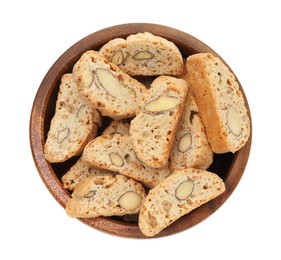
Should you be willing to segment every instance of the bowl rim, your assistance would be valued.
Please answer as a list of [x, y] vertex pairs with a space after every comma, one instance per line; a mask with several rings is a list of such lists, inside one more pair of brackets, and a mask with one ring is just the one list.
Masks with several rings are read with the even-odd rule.
[[[65, 190], [61, 182], [57, 177], [52, 168], [50, 163], [47, 162], [44, 155], [44, 126], [47, 103], [58, 81], [61, 77], [80, 57], [84, 52], [91, 49], [95, 49], [112, 39], [119, 37], [124, 38], [131, 34], [148, 31], [153, 34], [161, 36], [173, 42], [178, 46], [183, 46], [188, 45], [188, 48], [195, 53], [204, 52], [209, 52], [221, 59], [235, 76], [243, 96], [250, 120], [251, 133], [245, 146], [235, 153], [230, 169], [225, 181], [226, 191], [218, 197], [205, 204], [179, 219], [154, 237], [162, 237], [178, 233], [196, 225], [214, 213], [230, 196], [237, 186], [245, 170], [248, 160], [250, 154], [252, 138], [252, 123], [249, 105], [243, 89], [238, 79], [232, 70], [228, 65], [217, 53], [204, 43], [189, 34], [174, 28], [163, 25], [148, 23], [129, 23], [111, 26], [92, 33], [78, 41], [65, 51], [54, 63], [44, 77], [38, 89], [33, 102], [30, 118], [29, 133], [31, 151], [35, 165], [40, 176], [48, 190], [60, 205], [64, 208], [70, 196], [69, 192]], [[140, 230], [137, 224], [124, 223], [105, 217], [98, 217], [94, 219], [78, 219], [82, 222], [96, 229], [116, 236], [134, 238], [147, 238]]]

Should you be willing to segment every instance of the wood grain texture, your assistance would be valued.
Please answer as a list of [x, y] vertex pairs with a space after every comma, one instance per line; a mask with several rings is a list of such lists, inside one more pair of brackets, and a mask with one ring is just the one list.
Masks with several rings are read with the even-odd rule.
[[[104, 29], [89, 35], [76, 43], [60, 56], [47, 73], [42, 82], [35, 97], [31, 113], [30, 122], [30, 142], [33, 158], [39, 174], [49, 191], [61, 206], [65, 208], [66, 203], [70, 197], [70, 193], [64, 189], [61, 183], [61, 177], [75, 162], [77, 158], [71, 159], [64, 163], [55, 164], [51, 164], [46, 161], [43, 153], [44, 145], [49, 128], [51, 119], [55, 111], [55, 104], [59, 88], [61, 76], [66, 73], [72, 71], [73, 66], [84, 52], [91, 49], [97, 50], [104, 44], [110, 40], [119, 37], [125, 38], [129, 35], [147, 31], [153, 34], [164, 37], [168, 40], [173, 41], [179, 48], [184, 58], [192, 54], [203, 52], [209, 52], [223, 60], [218, 54], [205, 44], [187, 33], [165, 26], [153, 24], [139, 23], [135, 24], [127, 24], [119, 25]], [[235, 189], [239, 182], [245, 169], [250, 154], [252, 133], [244, 147], [234, 154], [228, 153], [227, 154], [215, 155], [213, 164], [208, 170], [217, 173], [224, 181], [226, 186], [226, 190], [222, 195], [182, 217], [174, 223], [159, 233], [156, 237], [168, 236], [188, 229], [199, 223], [215, 212], [229, 197]], [[137, 223], [126, 223], [120, 218], [111, 218], [99, 217], [94, 219], [78, 219], [82, 222], [94, 228], [107, 233], [118, 236], [134, 238], [146, 238], [139, 229]], [[249, 106], [244, 91], [236, 76], [241, 91], [243, 95], [250, 119], [251, 119]]]

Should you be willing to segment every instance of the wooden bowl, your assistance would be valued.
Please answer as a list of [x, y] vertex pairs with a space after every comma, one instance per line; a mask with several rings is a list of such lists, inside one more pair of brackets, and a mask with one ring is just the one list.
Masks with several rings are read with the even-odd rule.
[[[65, 208], [67, 202], [70, 197], [70, 193], [62, 186], [61, 179], [62, 175], [76, 162], [77, 158], [73, 158], [63, 163], [51, 164], [46, 161], [43, 152], [44, 145], [49, 128], [51, 119], [54, 115], [55, 107], [61, 76], [66, 73], [72, 71], [73, 66], [84, 52], [91, 49], [97, 50], [104, 44], [110, 40], [119, 37], [123, 38], [129, 35], [147, 31], [153, 34], [161, 36], [175, 43], [180, 50], [184, 58], [192, 54], [203, 52], [209, 52], [216, 56], [221, 58], [218, 54], [205, 44], [199, 40], [184, 32], [165, 26], [153, 24], [139, 23], [133, 24], [126, 24], [110, 27], [96, 32], [82, 39], [76, 43], [60, 56], [50, 69], [44, 78], [39, 88], [35, 98], [31, 114], [30, 123], [30, 140], [33, 157], [38, 171], [44, 183], [49, 191], [61, 206]], [[249, 156], [251, 145], [251, 135], [245, 146], [234, 154], [228, 153], [214, 156], [214, 161], [209, 170], [215, 172], [224, 180], [226, 187], [226, 191], [220, 196], [196, 209], [190, 213], [182, 217], [157, 235], [156, 237], [167, 236], [187, 229], [197, 224], [215, 212], [228, 198], [232, 193], [238, 184], [244, 172]], [[138, 227], [137, 223], [128, 223], [117, 217], [99, 217], [91, 219], [78, 219], [82, 222], [98, 230], [122, 237], [145, 238]], [[244, 96], [246, 106], [250, 116], [250, 112], [247, 100], [241, 85], [238, 81], [241, 92]]]

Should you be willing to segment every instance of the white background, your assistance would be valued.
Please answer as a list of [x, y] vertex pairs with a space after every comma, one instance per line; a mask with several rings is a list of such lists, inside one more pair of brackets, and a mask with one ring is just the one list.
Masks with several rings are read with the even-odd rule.
[[[116, 259], [162, 259], [253, 259], [281, 259], [280, 244], [281, 225], [280, 204], [281, 171], [279, 166], [280, 160], [280, 98], [281, 22], [279, 1], [180, 1], [176, 0], [166, 1], [121, 1], [79, 1], [13, 1], [0, 1], [0, 74], [1, 137], [0, 240], [0, 259]], [[115, 237], [91, 228], [74, 219], [69, 218], [62, 207], [58, 204], [45, 187], [34, 165], [29, 144], [29, 118], [34, 97], [41, 81], [51, 66], [62, 53], [77, 41], [91, 33], [110, 26], [129, 22], [142, 22], [162, 24], [184, 31], [203, 41], [223, 57], [240, 80], [250, 105], [253, 123], [253, 142], [249, 162], [241, 181], [232, 195], [222, 207], [206, 220], [191, 229], [169, 237], [140, 240]]]

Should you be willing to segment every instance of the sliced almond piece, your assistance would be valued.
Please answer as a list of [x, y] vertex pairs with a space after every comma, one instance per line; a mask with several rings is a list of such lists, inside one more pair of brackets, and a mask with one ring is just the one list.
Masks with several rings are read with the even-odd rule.
[[58, 131], [57, 137], [57, 141], [58, 143], [62, 143], [68, 136], [70, 132], [70, 129], [67, 127], [63, 129]]
[[192, 141], [192, 137], [190, 133], [188, 133], [184, 135], [180, 138], [178, 146], [179, 153], [180, 152], [184, 153], [185, 152], [191, 147]]
[[115, 65], [119, 65], [123, 63], [124, 61], [124, 56], [122, 50], [117, 50], [119, 51], [116, 51], [113, 55], [111, 59], [111, 62], [115, 64]]
[[230, 106], [227, 113], [227, 124], [229, 128], [234, 135], [239, 136], [241, 134], [242, 130], [242, 126], [241, 117], [239, 113], [237, 111], [233, 106]]
[[113, 152], [109, 154], [109, 158], [112, 164], [113, 164], [118, 167], [122, 167], [124, 164], [123, 158], [116, 153], [113, 153]]
[[94, 196], [96, 192], [95, 190], [92, 190], [88, 192], [84, 197], [86, 198], [90, 198]]
[[135, 192], [131, 191], [128, 191], [121, 196], [118, 201], [120, 206], [126, 210], [130, 211], [133, 210], [137, 209], [140, 205], [142, 200], [141, 196]]
[[88, 87], [91, 86], [92, 83], [94, 78], [93, 73], [91, 70], [84, 70], [81, 77], [83, 80], [83, 84]]
[[139, 60], [146, 60], [154, 58], [154, 54], [148, 51], [141, 51], [137, 53], [133, 56], [134, 59]]
[[135, 97], [136, 97], [136, 93], [134, 89], [130, 88], [127, 88], [127, 92], [130, 96]]
[[120, 82], [110, 71], [106, 69], [98, 68], [95, 72], [99, 84], [97, 84], [102, 86], [110, 95], [114, 97], [118, 97], [122, 92], [123, 86]]
[[84, 104], [80, 106], [78, 110], [76, 115], [81, 121], [86, 122], [88, 117], [88, 110], [86, 105]]
[[175, 194], [176, 198], [180, 200], [184, 200], [188, 198], [192, 193], [194, 188], [194, 183], [190, 180], [188, 180], [181, 183], [180, 183], [175, 192]]
[[180, 103], [181, 102], [179, 98], [170, 96], [164, 96], [161, 96], [156, 99], [152, 101], [151, 101], [145, 105], [145, 110], [149, 112], [155, 112], [157, 113], [165, 111], [171, 110], [177, 107]]

